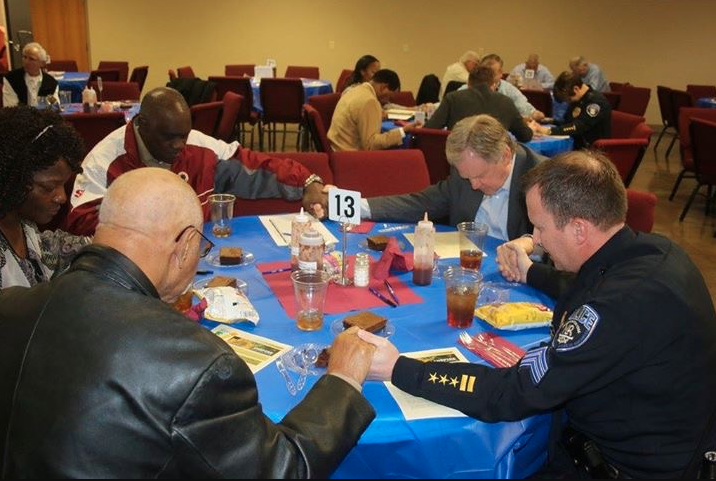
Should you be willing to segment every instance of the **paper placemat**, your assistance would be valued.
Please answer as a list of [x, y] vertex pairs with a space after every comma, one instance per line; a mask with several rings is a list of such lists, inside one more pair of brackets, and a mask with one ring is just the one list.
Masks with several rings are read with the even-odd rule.
[[260, 336], [255, 335], [229, 326], [221, 325], [212, 329], [212, 332], [224, 340], [248, 366], [254, 374], [284, 353], [290, 350], [292, 346]]
[[[324, 310], [324, 314], [333, 314], [344, 313], [355, 310], [383, 307], [389, 306], [370, 292], [367, 287], [359, 287], [351, 286], [343, 287], [331, 282], [329, 285]], [[296, 318], [297, 312], [293, 285], [290, 276], [291, 270], [262, 275], [290, 318]], [[402, 305], [424, 302], [422, 298], [415, 293], [411, 287], [402, 282], [396, 277], [389, 277], [388, 279]], [[280, 261], [256, 264], [260, 271], [265, 272], [284, 268], [289, 266], [289, 262]], [[389, 298], [391, 298], [382, 280], [370, 279], [370, 285]], [[349, 265], [346, 276], [352, 279], [354, 256], [349, 256]]]
[[[292, 221], [296, 214], [269, 215], [259, 216], [259, 219], [278, 247], [279, 246], [289, 246], [291, 238], [291, 227]], [[322, 234], [326, 245], [338, 243], [338, 239], [319, 221], [308, 214], [311, 219], [312, 228]]]

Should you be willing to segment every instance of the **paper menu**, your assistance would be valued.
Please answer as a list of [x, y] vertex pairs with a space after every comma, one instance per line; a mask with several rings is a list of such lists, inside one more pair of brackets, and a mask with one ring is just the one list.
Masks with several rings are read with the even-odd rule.
[[[279, 246], [289, 246], [291, 239], [291, 225], [293, 218], [297, 215], [294, 213], [289, 214], [269, 215], [259, 216], [259, 219], [278, 247]], [[307, 214], [311, 218], [312, 228], [322, 234], [326, 245], [335, 244], [338, 240], [321, 222], [314, 217]]]
[[389, 109], [385, 111], [389, 120], [406, 120], [411, 119], [414, 115], [416, 111], [404, 109]]
[[[466, 417], [465, 414], [459, 411], [407, 393], [395, 387], [389, 382], [385, 382], [386, 387], [397, 403], [406, 420], [411, 420], [431, 418], [454, 417]], [[469, 362], [456, 347], [449, 347], [401, 354], [405, 356], [423, 361], [458, 362]]]
[[264, 367], [272, 362], [284, 353], [290, 350], [292, 346], [270, 339], [252, 334], [232, 327], [222, 325], [214, 328], [212, 332], [224, 340], [247, 365], [254, 374]]

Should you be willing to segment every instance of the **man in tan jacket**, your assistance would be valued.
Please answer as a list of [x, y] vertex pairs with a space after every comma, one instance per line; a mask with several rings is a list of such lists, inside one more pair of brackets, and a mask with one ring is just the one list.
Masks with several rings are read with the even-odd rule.
[[334, 151], [379, 150], [397, 146], [401, 144], [405, 135], [417, 126], [413, 123], [381, 133], [382, 119], [382, 109], [381, 104], [387, 102], [391, 93], [400, 89], [400, 81], [398, 75], [393, 71], [386, 69], [377, 71], [371, 80], [351, 89], [343, 95], [337, 104], [327, 136]]

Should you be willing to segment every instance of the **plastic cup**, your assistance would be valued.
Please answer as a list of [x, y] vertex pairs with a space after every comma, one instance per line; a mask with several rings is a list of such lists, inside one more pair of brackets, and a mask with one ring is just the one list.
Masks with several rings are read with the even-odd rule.
[[68, 90], [61, 90], [63, 91], [59, 91], [59, 99], [60, 103], [63, 108], [67, 106], [72, 103], [72, 92]]
[[479, 270], [481, 266], [484, 250], [484, 244], [488, 229], [487, 224], [474, 222], [462, 222], [457, 225], [459, 235], [460, 257], [460, 264], [462, 268]]
[[319, 330], [323, 326], [324, 306], [329, 282], [331, 275], [322, 269], [314, 272], [302, 271], [300, 270], [292, 272], [291, 277], [293, 283], [296, 302], [299, 309], [298, 310], [296, 324], [299, 329], [307, 331]]
[[232, 234], [231, 220], [233, 216], [233, 208], [236, 197], [231, 194], [213, 194], [208, 197], [210, 208], [210, 215], [212, 223], [212, 232], [215, 237], [227, 237]]
[[461, 328], [467, 328], [472, 325], [474, 318], [474, 312], [477, 300], [482, 284], [482, 275], [476, 270], [459, 267], [448, 268], [443, 275], [446, 288], [447, 322], [450, 327]]

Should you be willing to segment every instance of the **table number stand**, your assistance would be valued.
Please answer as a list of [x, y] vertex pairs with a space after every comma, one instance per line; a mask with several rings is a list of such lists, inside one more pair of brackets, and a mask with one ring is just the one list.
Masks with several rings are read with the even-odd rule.
[[341, 267], [341, 275], [340, 279], [335, 283], [343, 287], [352, 285], [352, 280], [346, 277], [347, 255], [347, 235], [353, 226], [345, 221], [348, 220], [344, 217], [341, 217], [340, 224], [340, 230], [343, 234], [342, 246]]

